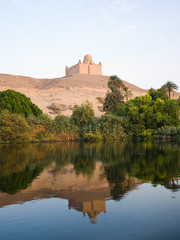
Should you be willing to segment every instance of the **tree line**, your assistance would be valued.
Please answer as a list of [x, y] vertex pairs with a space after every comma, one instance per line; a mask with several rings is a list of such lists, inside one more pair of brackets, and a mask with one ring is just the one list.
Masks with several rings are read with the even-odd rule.
[[87, 101], [80, 105], [75, 105], [71, 117], [67, 117], [62, 115], [57, 115], [53, 121], [47, 114], [43, 114], [41, 110], [24, 95], [18, 92], [11, 90], [0, 92], [0, 143], [6, 143], [48, 141], [62, 141], [66, 140], [71, 141], [78, 140], [89, 141], [93, 142], [111, 139], [124, 139], [125, 137], [145, 139], [153, 137], [171, 137], [180, 138], [180, 134], [179, 119], [178, 115], [179, 111], [179, 101], [174, 99], [170, 99], [173, 90], [179, 89], [174, 83], [168, 82], [159, 89], [156, 90], [151, 88], [146, 95], [132, 99], [132, 93], [117, 76], [110, 76], [108, 83], [109, 90], [107, 93], [103, 104], [104, 114], [99, 118], [95, 118], [92, 104]]

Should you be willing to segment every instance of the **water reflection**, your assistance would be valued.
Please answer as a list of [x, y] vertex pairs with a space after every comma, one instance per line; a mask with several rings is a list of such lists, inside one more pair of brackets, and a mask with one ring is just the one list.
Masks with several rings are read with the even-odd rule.
[[96, 217], [101, 213], [106, 213], [106, 207], [105, 200], [110, 199], [121, 200], [128, 192], [144, 182], [151, 182], [155, 187], [160, 184], [173, 191], [177, 191], [180, 187], [180, 149], [177, 144], [139, 143], [119, 143], [93, 144], [67, 143], [65, 144], [40, 144], [18, 145], [9, 147], [5, 146], [0, 146], [0, 207], [4, 206], [38, 199], [56, 197], [68, 200], [68, 206], [70, 210], [74, 209], [81, 212], [84, 216], [88, 215], [92, 223], [97, 223]]

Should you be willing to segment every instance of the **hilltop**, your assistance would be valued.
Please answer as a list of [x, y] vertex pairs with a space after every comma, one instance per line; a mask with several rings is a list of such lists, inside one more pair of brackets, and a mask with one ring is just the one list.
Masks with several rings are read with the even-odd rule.
[[[24, 94], [28, 97], [45, 113], [55, 116], [60, 112], [65, 115], [69, 116], [71, 115], [74, 104], [80, 104], [88, 100], [93, 104], [94, 109], [96, 118], [102, 116], [102, 105], [97, 98], [104, 98], [108, 89], [107, 84], [109, 77], [110, 76], [80, 74], [76, 74], [71, 76], [49, 79], [41, 79], [22, 76], [18, 76], [6, 74], [0, 74], [0, 91], [11, 89], [20, 92]], [[123, 80], [124, 84], [131, 90], [134, 97], [146, 94], [148, 90], [145, 90]], [[49, 109], [52, 104], [58, 108], [55, 110]], [[180, 94], [176, 93], [175, 97], [178, 97]]]

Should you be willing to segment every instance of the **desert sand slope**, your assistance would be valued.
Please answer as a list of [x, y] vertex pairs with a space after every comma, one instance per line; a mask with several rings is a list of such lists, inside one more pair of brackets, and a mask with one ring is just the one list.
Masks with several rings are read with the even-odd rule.
[[[36, 104], [45, 113], [47, 113], [52, 116], [56, 116], [59, 112], [70, 117], [74, 104], [80, 104], [88, 100], [93, 104], [94, 109], [96, 118], [102, 115], [102, 104], [97, 100], [97, 96], [98, 97], [104, 98], [106, 94], [108, 89], [107, 84], [109, 78], [108, 76], [92, 75], [82, 74], [78, 74], [66, 77], [50, 79], [40, 79], [28, 77], [21, 76], [17, 76], [5, 74], [0, 74], [0, 91], [11, 89], [18, 91], [22, 93], [31, 98], [32, 102]], [[147, 94], [147, 90], [142, 89], [134, 85], [124, 81], [125, 84], [133, 94], [133, 98], [134, 97]], [[53, 103], [63, 106], [60, 111], [54, 111], [47, 108]]]

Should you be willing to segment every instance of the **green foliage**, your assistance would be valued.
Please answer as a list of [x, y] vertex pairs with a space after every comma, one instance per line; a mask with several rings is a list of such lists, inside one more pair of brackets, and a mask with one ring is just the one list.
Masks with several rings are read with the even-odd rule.
[[103, 105], [103, 110], [107, 112], [115, 112], [116, 109], [118, 105], [122, 102], [124, 97], [123, 96], [121, 92], [117, 89], [114, 89], [112, 88], [111, 92], [108, 92], [105, 98], [105, 101]]
[[132, 97], [132, 93], [129, 89], [128, 87], [124, 86], [123, 89], [125, 93], [124, 96], [126, 100], [129, 100], [130, 97]]
[[5, 110], [1, 112], [0, 117], [0, 141], [3, 142], [7, 142], [11, 143], [27, 141], [29, 138], [29, 127], [26, 121], [23, 116], [16, 114], [11, 114], [7, 111]]
[[6, 90], [8, 91], [4, 91], [0, 92], [0, 112], [4, 109], [10, 110], [8, 111], [11, 113], [15, 113], [20, 114], [26, 117], [29, 115], [31, 115], [38, 116], [42, 114], [42, 112], [36, 105], [31, 102], [30, 98], [26, 97], [25, 95], [20, 93], [13, 90]]
[[176, 123], [178, 119], [178, 115], [179, 105], [177, 100], [173, 99], [168, 99], [165, 103], [165, 113], [167, 113], [172, 119], [173, 120], [174, 118], [174, 123], [173, 122], [172, 120], [172, 124], [175, 124], [176, 124]]
[[115, 113], [117, 116], [121, 116], [124, 120], [123, 121], [123, 126], [125, 129], [125, 133], [136, 138], [148, 138], [154, 134], [154, 130], [163, 126], [168, 126], [172, 125], [177, 126], [179, 122], [178, 117], [179, 105], [177, 100], [168, 99], [161, 90], [155, 90], [151, 89], [147, 95], [141, 96], [134, 99], [130, 100], [123, 104], [119, 104]]
[[115, 112], [117, 106], [123, 101], [124, 97], [124, 90], [125, 86], [122, 81], [123, 80], [119, 79], [116, 75], [114, 75], [110, 77], [108, 82], [108, 86], [110, 90], [107, 94], [103, 105], [103, 110], [107, 112]]
[[151, 139], [154, 134], [155, 131], [151, 129], [148, 129], [144, 131], [142, 135], [143, 138], [146, 139]]
[[160, 138], [176, 138], [180, 139], [180, 126], [176, 127], [170, 126], [164, 126], [162, 127], [157, 130], [156, 131], [156, 136]]
[[168, 93], [169, 99], [171, 96], [171, 92], [175, 90], [178, 90], [179, 88], [176, 84], [171, 81], [168, 81], [160, 88], [164, 90]]
[[80, 105], [80, 106], [76, 104], [74, 107], [74, 108], [71, 118], [75, 125], [79, 127], [79, 128], [83, 128], [87, 126], [92, 123], [92, 122], [94, 118], [94, 112], [92, 104], [88, 101], [86, 101], [86, 102]]
[[108, 87], [113, 91], [115, 89], [119, 89], [123, 90], [125, 86], [123, 83], [123, 82], [118, 76], [114, 75], [113, 75], [111, 76], [110, 77], [108, 83]]
[[145, 131], [145, 126], [141, 124], [133, 124], [128, 127], [128, 132], [129, 136], [130, 136], [134, 139], [144, 137]]
[[91, 132], [84, 133], [84, 140], [88, 142], [98, 142], [103, 140], [103, 138], [100, 132], [98, 131], [94, 132], [94, 133], [90, 131]]
[[75, 131], [75, 127], [70, 120], [70, 118], [66, 116], [61, 115], [57, 115], [54, 120], [55, 130], [57, 133], [61, 133], [65, 132], [70, 133], [73, 129], [73, 127]]
[[121, 139], [125, 137], [124, 128], [123, 130], [122, 122], [122, 118], [114, 115], [110, 115], [106, 114], [108, 115], [103, 115], [100, 119], [99, 117], [96, 127], [96, 129], [99, 133], [100, 131], [101, 136], [105, 139]]
[[31, 130], [30, 139], [33, 140], [46, 140], [50, 138], [52, 133], [54, 129], [53, 121], [47, 114], [43, 114], [37, 117], [33, 116], [29, 116], [27, 119], [27, 121], [30, 126]]
[[152, 88], [148, 91], [148, 94], [152, 97], [152, 101], [153, 99], [154, 101], [158, 99], [159, 98], [163, 100], [169, 99], [168, 98], [168, 96], [166, 90], [163, 88], [158, 89], [156, 90]]

